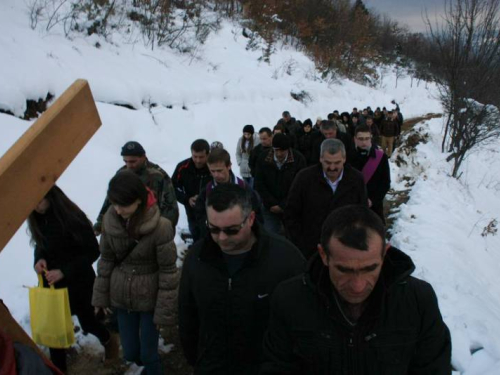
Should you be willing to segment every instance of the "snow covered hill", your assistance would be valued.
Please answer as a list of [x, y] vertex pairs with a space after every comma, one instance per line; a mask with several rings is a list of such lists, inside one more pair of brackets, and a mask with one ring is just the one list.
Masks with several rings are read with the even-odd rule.
[[[26, 5], [21, 1], [1, 0], [0, 8], [0, 109], [22, 116], [27, 99], [45, 98], [48, 92], [57, 97], [78, 77], [89, 80], [103, 124], [57, 183], [94, 221], [101, 206], [109, 179], [121, 165], [120, 148], [126, 141], [137, 140], [145, 147], [148, 157], [171, 174], [177, 162], [189, 156], [189, 146], [195, 138], [221, 141], [233, 156], [237, 140], [245, 124], [252, 124], [257, 128], [274, 125], [284, 109], [299, 119], [324, 117], [335, 109], [349, 111], [354, 107], [391, 106], [390, 101], [396, 98], [407, 118], [441, 110], [433, 85], [416, 84], [408, 77], [399, 78], [388, 68], [380, 72], [382, 77], [376, 88], [368, 88], [349, 81], [330, 83], [320, 80], [311, 60], [296, 50], [278, 46], [269, 63], [259, 61], [263, 51], [246, 49], [247, 41], [239, 24], [225, 21], [193, 55], [181, 54], [166, 48], [151, 50], [138, 41], [131, 43], [129, 37], [116, 33], [105, 39], [96, 35], [65, 38], [62, 30], [55, 27], [48, 33], [30, 28]], [[400, 168], [392, 164], [393, 187], [403, 189], [408, 176], [415, 182], [410, 200], [396, 216], [393, 243], [412, 256], [417, 265], [417, 276], [431, 282], [437, 291], [444, 318], [453, 333], [453, 365], [464, 375], [500, 374], [500, 289], [496, 283], [500, 257], [500, 242], [497, 233], [484, 233], [484, 229], [500, 212], [500, 177], [500, 163], [496, 148], [485, 149], [471, 157], [465, 166], [463, 179], [459, 182], [448, 177], [450, 168], [439, 151], [441, 120], [437, 119], [421, 126], [421, 132], [429, 134], [427, 143], [418, 145], [416, 153], [404, 157], [408, 165]], [[29, 331], [27, 290], [22, 285], [35, 285], [36, 279], [32, 267], [33, 256], [24, 225], [0, 255], [0, 295], [23, 326]], [[0, 155], [4, 153], [32, 123], [0, 112]], [[304, 104], [294, 100], [289, 93], [306, 91], [312, 99]], [[179, 226], [186, 226], [183, 207]]]

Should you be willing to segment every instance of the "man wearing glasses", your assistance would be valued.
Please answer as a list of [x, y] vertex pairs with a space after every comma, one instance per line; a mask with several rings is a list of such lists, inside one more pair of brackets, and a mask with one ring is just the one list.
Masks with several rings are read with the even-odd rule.
[[368, 125], [359, 125], [355, 130], [354, 142], [356, 147], [350, 158], [351, 165], [362, 173], [367, 189], [369, 207], [380, 217], [385, 225], [383, 204], [384, 198], [390, 188], [391, 179], [388, 158], [384, 152], [376, 146], [373, 145], [372, 138], [372, 134]]
[[215, 187], [207, 198], [206, 206], [208, 235], [194, 244], [184, 262], [179, 292], [179, 328], [181, 344], [188, 362], [195, 367], [195, 373], [238, 374], [258, 374], [262, 350], [262, 339], [267, 326], [269, 311], [269, 298], [277, 284], [302, 272], [306, 263], [299, 250], [284, 238], [268, 234], [256, 220], [256, 215], [252, 207], [251, 195], [248, 190], [235, 184], [223, 184]]

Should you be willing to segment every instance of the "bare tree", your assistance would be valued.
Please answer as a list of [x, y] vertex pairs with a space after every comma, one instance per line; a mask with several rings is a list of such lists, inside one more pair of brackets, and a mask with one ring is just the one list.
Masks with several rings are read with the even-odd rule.
[[500, 136], [500, 119], [497, 112], [489, 104], [495, 103], [495, 94], [498, 89], [498, 76], [500, 68], [500, 0], [450, 0], [445, 3], [445, 13], [441, 23], [433, 25], [427, 15], [425, 18], [433, 47], [435, 78], [440, 91], [440, 99], [445, 109], [446, 119], [442, 144], [442, 152], [450, 152], [448, 159], [454, 161], [452, 175], [458, 178], [461, 164], [472, 149]]

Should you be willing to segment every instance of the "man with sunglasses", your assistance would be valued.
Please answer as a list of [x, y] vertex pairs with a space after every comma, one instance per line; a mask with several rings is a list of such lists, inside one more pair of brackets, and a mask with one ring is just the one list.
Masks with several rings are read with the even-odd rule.
[[302, 272], [306, 263], [298, 249], [282, 237], [271, 235], [256, 221], [256, 215], [252, 207], [251, 193], [246, 189], [236, 184], [222, 184], [215, 187], [207, 197], [206, 208], [207, 219], [206, 224], [208, 232], [206, 237], [194, 244], [184, 262], [179, 291], [179, 330], [181, 343], [188, 362], [195, 367], [195, 373], [235, 374], [258, 374], [262, 349], [262, 339], [267, 326], [269, 311], [269, 298], [277, 284]]

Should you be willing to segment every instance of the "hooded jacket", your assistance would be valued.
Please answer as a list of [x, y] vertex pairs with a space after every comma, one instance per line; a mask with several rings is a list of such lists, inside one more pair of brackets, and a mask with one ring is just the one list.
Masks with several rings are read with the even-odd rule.
[[328, 270], [323, 264], [318, 254], [312, 258], [304, 274], [282, 283], [276, 289], [272, 299], [270, 323], [264, 342], [265, 361], [260, 374], [302, 374], [355, 375], [359, 374], [382, 375], [451, 375], [451, 341], [449, 331], [442, 319], [434, 291], [428, 283], [410, 276], [416, 267], [408, 256], [396, 248], [390, 248], [386, 255], [379, 279], [369, 298], [367, 307], [355, 325], [349, 322], [342, 312], [330, 280]]
[[178, 271], [176, 265], [177, 253], [174, 241], [174, 234], [170, 221], [160, 216], [160, 210], [153, 200], [138, 227], [139, 239], [130, 237], [124, 226], [123, 220], [111, 206], [103, 218], [103, 231], [100, 243], [101, 256], [97, 266], [97, 276], [94, 286], [92, 304], [97, 307], [114, 307], [132, 311], [147, 312], [154, 312], [154, 323], [160, 325], [171, 326], [175, 324], [176, 303], [178, 280]]

